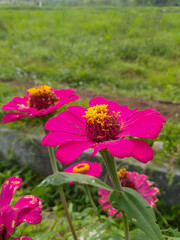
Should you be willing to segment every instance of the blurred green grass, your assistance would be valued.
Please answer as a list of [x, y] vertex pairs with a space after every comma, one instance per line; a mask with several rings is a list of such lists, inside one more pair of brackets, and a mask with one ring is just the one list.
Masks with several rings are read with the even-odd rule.
[[151, 7], [128, 8], [112, 7], [82, 7], [66, 8], [66, 7], [49, 10], [43, 9], [20, 9], [17, 12], [17, 9], [5, 8], [0, 9], [0, 77], [9, 78], [14, 78], [20, 81], [24, 82], [28, 81], [38, 83], [62, 84], [68, 87], [81, 88], [85, 89], [89, 88], [111, 94], [116, 94], [141, 97], [151, 99], [163, 99], [173, 101], [180, 101], [180, 71], [179, 67], [180, 63], [180, 35], [179, 31], [180, 19], [180, 9], [177, 7], [165, 7], [161, 8]]

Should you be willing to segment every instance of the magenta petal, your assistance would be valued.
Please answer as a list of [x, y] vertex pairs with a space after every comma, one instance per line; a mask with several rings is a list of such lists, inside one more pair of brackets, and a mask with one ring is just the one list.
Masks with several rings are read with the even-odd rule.
[[67, 164], [73, 161], [78, 157], [79, 157], [81, 153], [85, 151], [86, 149], [90, 148], [93, 143], [92, 141], [84, 141], [78, 142], [70, 141], [72, 142], [67, 142], [63, 144], [60, 145], [56, 151], [56, 158], [63, 164]]
[[105, 199], [110, 193], [110, 191], [105, 189], [99, 188], [98, 191], [98, 195], [103, 196], [105, 196]]
[[141, 192], [147, 189], [148, 187], [149, 189], [149, 184], [147, 180], [146, 182], [144, 182], [142, 186], [139, 188], [139, 192]]
[[0, 208], [2, 208], [4, 206], [9, 205], [13, 196], [15, 192], [19, 187], [21, 184], [22, 180], [21, 178], [17, 178], [14, 176], [12, 177], [11, 177], [5, 181], [2, 187], [0, 198]]
[[[102, 210], [104, 210], [110, 207], [111, 207], [110, 201], [105, 201], [107, 202], [103, 203], [102, 208]], [[100, 202], [99, 201], [99, 203], [100, 203]]]
[[75, 116], [80, 119], [83, 123], [85, 123], [87, 119], [84, 117], [83, 117], [85, 114], [85, 112], [87, 109], [81, 106], [71, 105], [73, 106], [68, 106], [67, 109], [69, 111]]
[[63, 118], [59, 118], [58, 116], [56, 117], [54, 117], [48, 120], [45, 125], [45, 129], [51, 131], [56, 132], [60, 131], [58, 132], [67, 132], [75, 134], [84, 134], [84, 131], [77, 127], [73, 124], [69, 122], [71, 119], [67, 119], [70, 120], [68, 121]]
[[149, 138], [153, 139], [157, 137], [158, 136], [160, 131], [163, 126], [162, 122], [161, 115], [153, 109], [149, 109], [141, 111], [135, 113], [133, 117], [132, 117], [124, 123], [121, 133], [117, 136], [119, 137], [132, 136], [136, 137]]
[[107, 213], [109, 216], [114, 216], [118, 211], [112, 207], [110, 207]]
[[149, 187], [151, 188], [147, 189], [140, 193], [143, 197], [150, 196], [148, 195], [152, 196], [157, 195], [159, 192], [159, 188], [155, 187]]
[[24, 236], [20, 237], [18, 237], [11, 240], [34, 240], [32, 238]]
[[84, 122], [81, 121], [80, 118], [79, 118], [71, 112], [69, 111], [64, 111], [57, 115], [57, 118], [64, 118], [64, 120], [68, 121], [68, 122], [73, 124], [74, 125], [78, 126], [80, 128], [84, 129], [85, 125]]
[[139, 189], [144, 183], [147, 179], [147, 175], [143, 174], [139, 175], [139, 179], [138, 177], [136, 184]]
[[146, 163], [151, 160], [153, 159], [153, 151], [149, 145], [145, 142], [141, 140], [137, 139], [131, 139], [130, 141], [132, 142], [133, 146], [133, 150], [132, 157], [133, 157], [141, 162]]
[[41, 199], [33, 195], [27, 195], [23, 197], [13, 206], [13, 209], [15, 209], [18, 211], [18, 215], [16, 225], [17, 226], [23, 222], [27, 222], [33, 224], [37, 224], [41, 222], [42, 218], [42, 216], [40, 215], [42, 211], [42, 206]]
[[61, 106], [65, 104], [67, 104], [76, 100], [79, 99], [78, 95], [75, 95], [75, 91], [72, 89], [62, 89], [58, 90], [53, 90], [57, 97], [61, 98], [60, 99]]
[[44, 146], [48, 146], [52, 147], [57, 146], [63, 143], [70, 141], [85, 141], [89, 140], [85, 136], [74, 134], [63, 132], [51, 132], [47, 134], [42, 140], [42, 145]]
[[93, 145], [94, 150], [91, 154], [91, 156], [95, 156], [97, 153], [99, 151], [103, 149], [107, 148], [106, 143], [98, 143]]
[[2, 119], [3, 123], [5, 123], [6, 125], [6, 123], [15, 121], [27, 116], [28, 116], [28, 114], [24, 114], [20, 113], [16, 112], [18, 113], [10, 112], [12, 113], [8, 113], [4, 115]]
[[128, 139], [120, 139], [118, 140], [110, 141], [106, 142], [106, 145], [109, 152], [114, 156], [119, 158], [130, 157], [132, 155], [133, 147], [133, 146], [130, 140]]
[[94, 151], [91, 155], [93, 156], [97, 154], [96, 153], [102, 149], [108, 148], [106, 149], [114, 156], [119, 158], [130, 157], [132, 155], [133, 147], [133, 146], [130, 140], [125, 138], [123, 139], [108, 141], [107, 141], [103, 143], [94, 144], [93, 149], [94, 147]]
[[3, 224], [6, 230], [5, 239], [8, 239], [11, 235], [12, 234], [14, 229], [16, 225], [16, 223], [18, 212], [8, 205], [5, 206], [0, 209], [0, 224]]
[[23, 97], [15, 97], [11, 100], [13, 101], [10, 101], [2, 106], [2, 110], [9, 111], [13, 110], [17, 110], [19, 109], [19, 105], [22, 105], [27, 106], [27, 102], [28, 98], [25, 96]]

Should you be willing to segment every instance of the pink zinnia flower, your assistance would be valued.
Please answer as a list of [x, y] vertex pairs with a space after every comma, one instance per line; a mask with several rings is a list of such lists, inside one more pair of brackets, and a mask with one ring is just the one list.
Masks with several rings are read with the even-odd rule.
[[[104, 99], [103, 97], [97, 97], [90, 100], [88, 109], [80, 106], [71, 106], [67, 107], [67, 111], [62, 112], [56, 117], [49, 119], [45, 125], [45, 129], [51, 132], [45, 136], [42, 141], [43, 146], [50, 146], [52, 147], [60, 145], [56, 152], [56, 158], [63, 164], [67, 164], [74, 160], [84, 151], [89, 148], [93, 148], [94, 152], [90, 155], [95, 155], [100, 149], [106, 149], [114, 156], [120, 158], [129, 157], [131, 156], [140, 161], [145, 163], [153, 158], [153, 152], [150, 146], [145, 141], [136, 138], [149, 138], [153, 139], [157, 137], [163, 125], [162, 123], [166, 121], [162, 115], [154, 109], [149, 109], [141, 111], [137, 109], [129, 109], [127, 105], [121, 106], [116, 102]], [[129, 139], [125, 137], [134, 137], [137, 139]]]
[[[80, 163], [77, 163], [73, 165], [69, 166], [69, 167], [64, 169], [64, 172], [74, 173], [78, 173], [92, 176], [97, 177], [101, 176], [102, 166], [96, 162], [81, 161]], [[74, 182], [69, 182], [72, 183]]]
[[[126, 169], [124, 168], [119, 170], [118, 175], [122, 186], [132, 188], [141, 194], [144, 198], [150, 205], [153, 209], [155, 207], [155, 203], [158, 199], [157, 200], [156, 196], [159, 192], [159, 188], [155, 187], [153, 187], [151, 186], [155, 183], [147, 180], [147, 175], [143, 174], [138, 174], [140, 173], [133, 171], [135, 172], [126, 171]], [[108, 196], [110, 193], [110, 191], [103, 189], [100, 188], [98, 191], [98, 194], [102, 197], [98, 200], [99, 204], [102, 204], [102, 210], [108, 209], [107, 213], [109, 216], [113, 216], [116, 214], [117, 218], [120, 218], [122, 215], [122, 213], [120, 212], [111, 206], [110, 201], [106, 200]]]
[[[10, 205], [11, 200], [15, 192], [19, 187], [22, 181], [22, 179], [21, 178], [17, 178], [13, 176], [14, 177], [11, 177], [5, 181], [2, 187], [0, 198], [0, 239], [4, 240], [9, 238], [12, 234], [14, 230], [14, 228], [21, 224], [21, 223], [25, 222], [33, 224], [37, 224], [41, 222], [42, 218], [41, 214], [42, 210], [42, 206], [41, 199], [33, 195], [27, 195], [23, 197], [12, 207]], [[32, 238], [25, 237], [22, 237], [23, 240], [27, 240]], [[20, 238], [15, 238], [18, 239], [22, 239]]]
[[26, 95], [27, 96], [21, 97], [15, 97], [9, 102], [4, 105], [3, 104], [2, 110], [7, 111], [17, 111], [8, 113], [3, 116], [3, 122], [6, 123], [10, 122], [15, 121], [24, 117], [28, 117], [41, 116], [49, 114], [54, 112], [59, 108], [64, 105], [74, 101], [79, 98], [76, 94], [75, 96], [75, 91], [71, 89], [64, 89], [56, 90], [46, 85], [39, 85], [41, 86], [30, 88], [32, 89], [27, 90]]

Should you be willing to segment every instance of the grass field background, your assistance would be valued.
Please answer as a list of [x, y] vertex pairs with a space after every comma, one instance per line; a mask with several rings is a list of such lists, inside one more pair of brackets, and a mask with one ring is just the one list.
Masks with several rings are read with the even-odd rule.
[[179, 29], [180, 23], [180, 8], [176, 7], [143, 7], [136, 8], [102, 7], [91, 7], [61, 8], [49, 10], [44, 9], [38, 10], [25, 9], [19, 8], [13, 9], [9, 8], [0, 8], [0, 78], [14, 78], [21, 81], [29, 81], [37, 83], [50, 83], [56, 86], [59, 84], [72, 87], [96, 90], [110, 94], [116, 94], [154, 99], [160, 99], [180, 102], [180, 33]]

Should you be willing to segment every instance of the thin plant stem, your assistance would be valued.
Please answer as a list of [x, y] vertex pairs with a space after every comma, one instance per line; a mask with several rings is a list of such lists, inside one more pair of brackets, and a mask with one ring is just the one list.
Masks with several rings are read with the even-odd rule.
[[88, 197], [93, 209], [94, 209], [94, 212], [98, 214], [97, 215], [99, 219], [100, 222], [102, 222], [101, 218], [100, 217], [100, 213], [99, 215], [98, 209], [95, 204], [91, 194], [88, 186], [86, 185], [84, 185], [84, 190]]
[[[114, 187], [117, 191], [123, 191], [121, 183], [117, 174], [116, 163], [114, 157], [109, 153], [107, 149], [102, 149], [104, 150], [100, 150], [99, 152], [101, 155], [103, 159], [108, 172], [111, 179]], [[129, 224], [126, 216], [123, 213], [124, 229], [124, 240], [130, 240], [129, 235]]]
[[96, 210], [97, 212], [97, 208], [95, 204], [93, 199], [89, 190], [89, 187], [86, 185], [84, 185], [84, 190], [87, 195], [92, 206], [95, 212]]
[[[71, 218], [69, 213], [66, 199], [64, 193], [63, 187], [61, 185], [59, 188], [60, 195], [62, 202], [65, 212], [66, 216], [68, 220], [69, 224], [74, 240], [78, 240], [76, 233], [74, 229], [74, 226], [73, 226]], [[48, 146], [47, 146], [51, 162], [51, 166], [52, 166], [53, 173], [57, 173], [59, 172], [58, 170], [56, 161], [57, 161], [54, 154], [54, 149]]]
[[124, 229], [124, 240], [130, 240], [129, 231], [129, 225], [127, 217], [123, 214]]

